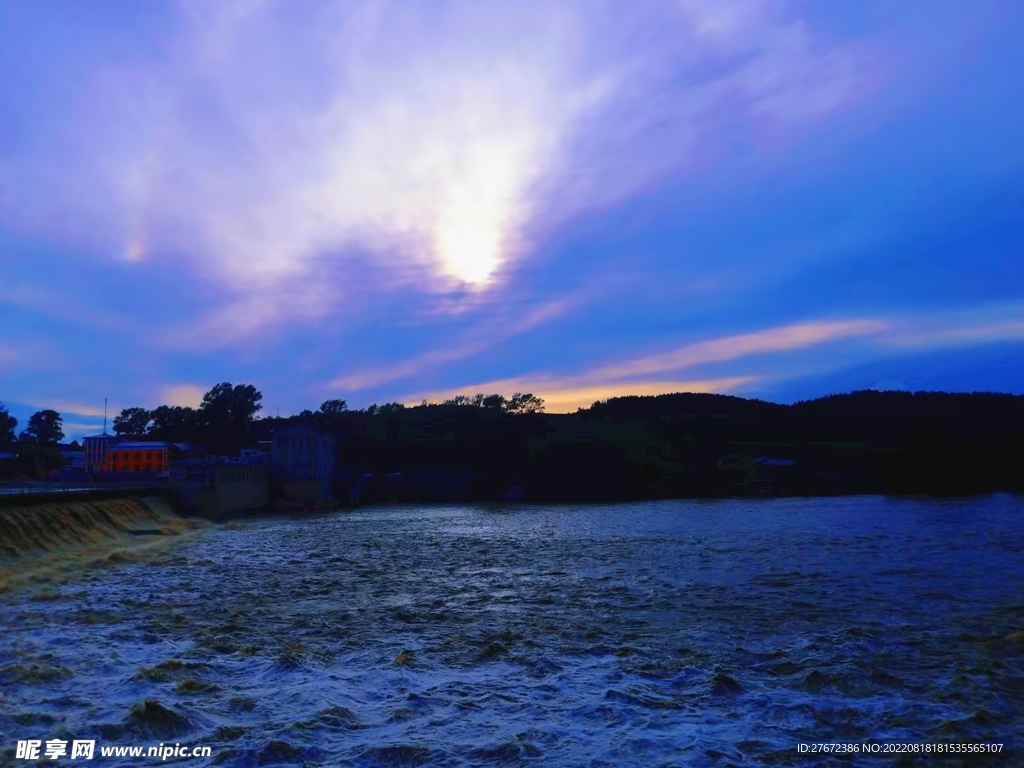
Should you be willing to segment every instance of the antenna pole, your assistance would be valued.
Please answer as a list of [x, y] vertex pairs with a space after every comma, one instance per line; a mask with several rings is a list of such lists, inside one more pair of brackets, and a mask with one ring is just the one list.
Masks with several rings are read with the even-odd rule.
[[104, 417], [103, 430], [103, 434], [106, 435], [107, 419], [107, 398], [104, 398]]

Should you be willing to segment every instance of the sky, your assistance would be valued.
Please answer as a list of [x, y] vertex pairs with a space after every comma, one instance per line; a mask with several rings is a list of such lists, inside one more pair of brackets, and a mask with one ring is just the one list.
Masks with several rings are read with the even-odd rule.
[[22, 423], [40, 407], [60, 410], [69, 439], [99, 430], [106, 397], [112, 415], [129, 406], [192, 405], [216, 382], [253, 383], [264, 393], [264, 415], [287, 415], [339, 396], [355, 407], [486, 392], [539, 394], [550, 412], [566, 412], [615, 395], [703, 390], [787, 402], [864, 388], [1024, 392], [1024, 45], [1024, 5], [1014, 0], [831, 3], [743, 0], [346, 0], [96, 0], [0, 0], [0, 399]]

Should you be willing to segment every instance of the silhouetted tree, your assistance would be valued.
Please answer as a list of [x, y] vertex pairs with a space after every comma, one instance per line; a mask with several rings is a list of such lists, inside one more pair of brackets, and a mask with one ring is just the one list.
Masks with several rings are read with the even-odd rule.
[[15, 428], [17, 427], [18, 421], [15, 417], [11, 416], [3, 403], [0, 403], [0, 443], [5, 442], [13, 442], [15, 439]]
[[204, 420], [211, 426], [234, 424], [244, 424], [252, 421], [257, 413], [262, 409], [262, 394], [252, 385], [232, 385], [227, 382], [213, 386], [204, 396], [200, 408]]
[[150, 424], [152, 417], [150, 410], [139, 407], [130, 407], [122, 410], [120, 414], [113, 419], [113, 430], [118, 436], [133, 438], [138, 438], [145, 435]]
[[[392, 402], [379, 405], [375, 403], [367, 407], [364, 412], [368, 417], [391, 415], [395, 415], [405, 410], [405, 405], [398, 402]], [[427, 407], [426, 402], [422, 405], [416, 407]]]
[[505, 398], [499, 394], [493, 394], [484, 397], [480, 403], [481, 406], [488, 409], [497, 410], [503, 410], [506, 402]]
[[543, 399], [530, 393], [521, 393], [517, 392], [509, 399], [500, 394], [486, 395], [482, 393], [478, 393], [472, 396], [462, 395], [455, 396], [442, 402], [440, 405], [454, 407], [475, 407], [501, 411], [511, 414], [543, 413]]
[[46, 444], [57, 444], [65, 437], [62, 428], [62, 416], [54, 410], [47, 409], [38, 411], [29, 418], [26, 429], [21, 432], [19, 440], [27, 442]]
[[505, 402], [504, 407], [505, 411], [512, 414], [540, 413], [543, 412], [543, 399], [530, 393], [520, 393], [516, 392]]
[[347, 401], [343, 399], [330, 399], [322, 403], [319, 410], [322, 413], [329, 416], [336, 416], [344, 412], [348, 411]]
[[444, 401], [441, 405], [448, 406], [485, 408], [498, 410], [504, 408], [506, 401], [504, 397], [499, 394], [485, 395], [480, 392], [471, 397], [466, 395], [459, 395]]
[[147, 434], [152, 437], [170, 441], [190, 442], [199, 439], [201, 424], [198, 411], [188, 407], [162, 405], [150, 412], [151, 422]]
[[59, 448], [55, 443], [43, 443], [31, 441], [26, 441], [19, 444], [16, 455], [16, 463], [20, 472], [38, 479], [42, 479], [52, 472], [61, 468], [65, 464]]

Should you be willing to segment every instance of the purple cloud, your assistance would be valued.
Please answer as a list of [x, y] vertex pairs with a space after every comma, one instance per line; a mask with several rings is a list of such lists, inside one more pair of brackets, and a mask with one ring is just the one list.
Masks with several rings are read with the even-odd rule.
[[[181, 2], [160, 44], [163, 54], [113, 60], [94, 53], [84, 92], [53, 118], [70, 127], [50, 132], [45, 152], [18, 156], [2, 166], [3, 186], [20, 194], [0, 197], [0, 220], [6, 228], [76, 244], [97, 258], [137, 263], [171, 263], [220, 287], [220, 305], [190, 327], [169, 329], [162, 338], [169, 346], [226, 344], [291, 323], [318, 323], [355, 289], [371, 293], [400, 288], [429, 293], [486, 292], [509, 282], [543, 236], [570, 218], [608, 205], [707, 160], [717, 132], [740, 120], [786, 130], [851, 103], [872, 67], [870, 51], [825, 38], [797, 14], [776, 3], [667, 2], [630, 6], [595, 0], [549, 4], [476, 2], [295, 4], [270, 0], [226, 0], [217, 3]], [[348, 271], [348, 285], [321, 279]]]

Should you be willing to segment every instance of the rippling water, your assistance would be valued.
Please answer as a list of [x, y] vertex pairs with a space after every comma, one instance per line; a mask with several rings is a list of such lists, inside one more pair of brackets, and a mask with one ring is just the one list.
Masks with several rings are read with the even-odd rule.
[[173, 545], [148, 561], [92, 572], [51, 592], [0, 594], [0, 746], [10, 758], [14, 738], [96, 738], [98, 745], [176, 743], [213, 746], [214, 762], [229, 765], [478, 765], [535, 760], [546, 765], [809, 765], [795, 744], [816, 741], [1004, 742], [1004, 753], [985, 764], [1024, 764], [1024, 513], [1020, 497], [940, 502], [876, 498], [693, 502], [557, 507], [391, 507], [216, 528]]

